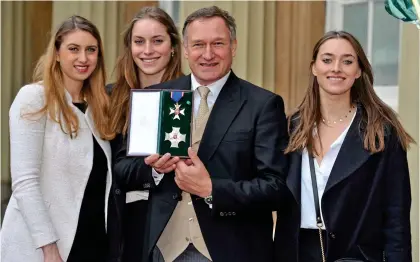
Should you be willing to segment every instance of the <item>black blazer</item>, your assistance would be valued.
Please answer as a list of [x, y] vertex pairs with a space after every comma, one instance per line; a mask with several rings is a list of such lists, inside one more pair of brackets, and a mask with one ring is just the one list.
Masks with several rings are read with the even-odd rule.
[[[140, 211], [139, 216], [127, 217], [126, 212], [126, 192], [138, 190], [148, 190], [155, 187], [155, 183], [152, 174], [152, 168], [144, 163], [144, 157], [130, 157], [126, 156], [127, 146], [126, 136], [119, 134], [111, 141], [113, 169], [113, 181], [108, 204], [108, 227], [107, 236], [109, 245], [108, 262], [119, 262], [123, 261], [123, 253], [127, 251], [127, 245], [124, 241], [124, 233], [123, 222], [135, 223], [136, 220], [140, 223], [145, 221], [146, 209], [143, 216]], [[112, 91], [112, 83], [106, 86], [107, 93], [110, 95]], [[144, 238], [143, 234], [139, 239]]]
[[[391, 130], [386, 130], [385, 143], [385, 151], [373, 155], [363, 148], [363, 129], [361, 119], [365, 111], [359, 106], [354, 120], [348, 132], [335, 162], [322, 197], [321, 206], [327, 233], [327, 261], [333, 261], [339, 258], [348, 257], [358, 258], [367, 261], [411, 262], [410, 209], [411, 201], [409, 175], [406, 153], [402, 148], [395, 133]], [[292, 152], [290, 156], [290, 167], [287, 181], [287, 185], [291, 193], [291, 198], [278, 212], [275, 236], [276, 262], [298, 262], [298, 245], [301, 216], [300, 206], [301, 196], [301, 160], [302, 156], [300, 152]]]
[[[238, 262], [273, 261], [274, 255], [272, 234], [273, 230], [272, 211], [287, 192], [286, 184], [287, 162], [282, 150], [287, 144], [287, 129], [283, 102], [281, 97], [238, 78], [232, 71], [214, 105], [201, 141], [198, 156], [203, 162], [210, 174], [213, 186], [213, 209], [209, 208], [202, 198], [192, 196], [194, 206], [203, 236], [212, 259], [216, 262]], [[149, 200], [149, 226], [147, 251], [148, 257], [142, 261], [149, 260], [153, 249], [171, 216], [181, 195], [181, 191], [174, 182], [174, 172], [165, 175], [159, 185], [151, 192]], [[158, 89], [174, 89], [191, 90], [191, 75], [181, 78], [150, 87]]]

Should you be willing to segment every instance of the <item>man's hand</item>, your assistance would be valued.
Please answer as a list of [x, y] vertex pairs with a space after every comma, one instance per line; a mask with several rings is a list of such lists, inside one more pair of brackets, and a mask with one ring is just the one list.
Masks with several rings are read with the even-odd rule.
[[161, 173], [168, 173], [172, 171], [176, 168], [176, 163], [181, 159], [178, 157], [173, 157], [172, 159], [170, 153], [167, 153], [161, 157], [157, 154], [153, 154], [145, 158], [144, 161], [145, 163], [155, 169], [156, 172]]
[[212, 183], [208, 172], [204, 165], [198, 157], [191, 147], [188, 150], [188, 154], [190, 158], [190, 161], [180, 161], [176, 164], [175, 173], [175, 181], [179, 188], [184, 191], [204, 198], [208, 196], [212, 193]]

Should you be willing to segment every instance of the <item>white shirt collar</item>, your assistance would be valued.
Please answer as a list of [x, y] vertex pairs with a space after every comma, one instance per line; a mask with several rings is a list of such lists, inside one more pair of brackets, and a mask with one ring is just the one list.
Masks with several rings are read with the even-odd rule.
[[[227, 81], [231, 73], [231, 69], [225, 76], [213, 83], [207, 86], [210, 90], [211, 95], [217, 98], [221, 90]], [[195, 77], [193, 73], [191, 73], [191, 77], [192, 89], [190, 90], [194, 91], [199, 87], [203, 85], [199, 84]]]

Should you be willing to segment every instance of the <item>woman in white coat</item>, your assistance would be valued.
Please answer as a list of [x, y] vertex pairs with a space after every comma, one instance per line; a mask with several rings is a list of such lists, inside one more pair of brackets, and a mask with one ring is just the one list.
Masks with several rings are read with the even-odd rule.
[[12, 195], [5, 214], [1, 235], [1, 262], [39, 262], [84, 261], [95, 262], [105, 261], [107, 248], [106, 231], [106, 210], [111, 182], [111, 149], [108, 141], [110, 136], [107, 126], [108, 122], [109, 101], [104, 88], [105, 72], [102, 42], [97, 28], [89, 21], [79, 16], [73, 16], [63, 22], [51, 40], [45, 54], [40, 60], [34, 73], [34, 83], [21, 88], [12, 105], [9, 113], [11, 157]]

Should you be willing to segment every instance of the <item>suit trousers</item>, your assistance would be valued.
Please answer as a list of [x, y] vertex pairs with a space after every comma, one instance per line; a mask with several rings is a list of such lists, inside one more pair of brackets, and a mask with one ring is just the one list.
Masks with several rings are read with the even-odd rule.
[[[203, 255], [195, 248], [193, 244], [189, 244], [185, 251], [173, 261], [173, 262], [210, 262], [210, 260]], [[164, 259], [158, 247], [156, 245], [153, 251], [153, 257], [151, 262], [172, 262], [172, 261], [164, 261]]]

